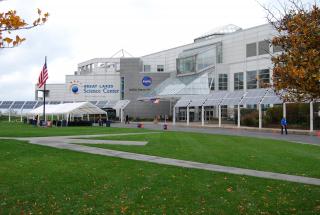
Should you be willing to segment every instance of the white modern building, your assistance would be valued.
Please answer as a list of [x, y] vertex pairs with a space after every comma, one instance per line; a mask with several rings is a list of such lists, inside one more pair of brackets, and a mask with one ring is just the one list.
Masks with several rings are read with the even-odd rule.
[[[276, 33], [270, 24], [266, 24], [246, 29], [242, 29], [234, 25], [227, 25], [213, 30], [194, 39], [192, 43], [139, 57], [97, 58], [80, 63], [76, 72], [72, 75], [67, 75], [65, 83], [57, 84], [47, 84], [46, 93], [46, 98], [49, 103], [89, 101], [101, 108], [112, 108], [121, 106], [124, 110], [124, 114], [134, 118], [145, 119], [151, 119], [158, 115], [174, 117], [173, 121], [177, 120], [184, 121], [208, 121], [218, 119], [220, 125], [223, 117], [233, 120], [239, 126], [240, 108], [252, 107], [259, 110], [259, 127], [261, 127], [262, 108], [284, 103], [280, 98], [266, 88], [272, 84], [272, 67], [271, 56], [281, 52], [281, 48], [271, 46], [270, 42]], [[318, 115], [318, 104], [310, 109], [310, 126], [314, 115]], [[7, 109], [8, 105], [17, 108], [17, 104], [5, 100], [3, 104]], [[38, 97], [40, 89], [35, 88], [35, 99], [41, 102], [42, 98]], [[120, 106], [119, 101], [127, 101]], [[121, 113], [117, 110], [117, 117]], [[30, 101], [27, 105], [34, 104]]]

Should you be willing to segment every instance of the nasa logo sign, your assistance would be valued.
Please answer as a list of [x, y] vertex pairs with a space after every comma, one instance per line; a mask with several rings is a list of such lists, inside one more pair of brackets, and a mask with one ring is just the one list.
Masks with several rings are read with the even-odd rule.
[[152, 83], [152, 78], [148, 76], [144, 76], [142, 80], [142, 84], [147, 87], [151, 85]]

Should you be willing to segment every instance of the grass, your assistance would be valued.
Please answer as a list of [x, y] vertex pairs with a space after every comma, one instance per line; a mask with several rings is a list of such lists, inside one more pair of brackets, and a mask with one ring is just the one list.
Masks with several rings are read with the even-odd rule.
[[[0, 214], [184, 214], [320, 214], [320, 186], [314, 186], [288, 182], [227, 174], [169, 166], [82, 153], [29, 144], [25, 142], [13, 140], [0, 140]], [[319, 166], [319, 147], [307, 145], [294, 144], [283, 141], [268, 140], [252, 138], [177, 132], [165, 132], [156, 134], [109, 137], [103, 139], [146, 140], [150, 142], [145, 146], [132, 146], [96, 145], [101, 147], [196, 161], [280, 172], [318, 177], [320, 172]], [[50, 128], [38, 128], [17, 123], [0, 122], [0, 136], [14, 137], [71, 135], [134, 132], [145, 132], [145, 129], [131, 129], [91, 127]]]
[[0, 214], [142, 214], [320, 214], [320, 187], [280, 181], [262, 179], [174, 167], [93, 155], [39, 146], [13, 140], [0, 140]]
[[20, 123], [11, 123], [0, 121], [0, 137], [30, 137], [53, 136], [59, 136], [78, 135], [101, 134], [116, 133], [137, 132], [142, 130], [136, 129], [115, 128], [109, 127], [110, 128], [102, 127], [62, 127], [42, 128], [33, 126]]
[[127, 140], [142, 140], [150, 142], [145, 146], [103, 145], [102, 144], [90, 145], [91, 146], [145, 154], [187, 160], [237, 167], [276, 172], [296, 175], [309, 176], [320, 178], [320, 146], [298, 144], [277, 140], [254, 138], [249, 137], [229, 136], [194, 133], [180, 132], [164, 132], [156, 134], [146, 134], [130, 136], [98, 137], [94, 139]]

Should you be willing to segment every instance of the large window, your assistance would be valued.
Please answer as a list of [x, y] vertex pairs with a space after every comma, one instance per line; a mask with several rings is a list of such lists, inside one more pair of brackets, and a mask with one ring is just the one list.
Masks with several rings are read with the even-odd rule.
[[270, 73], [269, 69], [262, 69], [264, 70], [259, 70], [258, 81], [259, 79], [259, 88], [265, 88], [269, 86], [270, 82]]
[[235, 73], [234, 76], [234, 90], [242, 90], [244, 88], [243, 83], [244, 79], [243, 72], [238, 72], [240, 73]]
[[269, 42], [267, 41], [260, 41], [258, 44], [258, 54], [261, 55], [268, 54], [270, 52], [269, 49]]
[[257, 71], [247, 71], [246, 77], [247, 89], [256, 89], [257, 87]]
[[193, 73], [195, 72], [195, 56], [190, 56], [192, 57], [189, 57], [177, 59], [177, 68], [178, 74]]
[[246, 56], [249, 57], [256, 56], [257, 54], [257, 44], [255, 43], [249, 43], [251, 44], [247, 44], [246, 47]]
[[228, 90], [228, 75], [226, 74], [219, 74], [219, 90]]
[[264, 70], [252, 71], [247, 71], [247, 89], [265, 88], [269, 86], [270, 80], [270, 73], [269, 69], [262, 69]]
[[144, 65], [144, 72], [151, 72], [151, 65]]
[[211, 49], [209, 50], [198, 54], [196, 60], [197, 67], [197, 71], [201, 70], [215, 64], [216, 58], [215, 54], [216, 50], [215, 49]]

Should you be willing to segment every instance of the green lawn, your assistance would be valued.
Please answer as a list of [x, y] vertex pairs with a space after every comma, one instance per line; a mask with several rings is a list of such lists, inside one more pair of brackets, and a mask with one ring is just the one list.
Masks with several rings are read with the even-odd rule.
[[[288, 182], [227, 174], [168, 166], [69, 151], [34, 145], [14, 140], [0, 140], [0, 214], [184, 214], [320, 214], [320, 186], [314, 186]], [[105, 139], [144, 140], [150, 141], [146, 146], [134, 146], [96, 145], [101, 147], [196, 161], [280, 172], [318, 177], [320, 172], [320, 154], [319, 147], [272, 140], [178, 132], [163, 132], [158, 134], [154, 134], [130, 136], [105, 137]], [[0, 136], [16, 137], [29, 136], [46, 136], [115, 133], [130, 132], [144, 132], [149, 131], [144, 129], [129, 129], [97, 127], [53, 128], [38, 128], [17, 123], [0, 122]]]
[[139, 153], [195, 161], [238, 167], [297, 175], [310, 176], [320, 178], [320, 146], [298, 144], [282, 141], [245, 137], [216, 135], [195, 133], [179, 132], [164, 132], [157, 134], [148, 134], [129, 136], [101, 137], [94, 139], [127, 140], [144, 140], [150, 142], [145, 146], [104, 145], [100, 144], [94, 145], [87, 145], [98, 147]]
[[122, 128], [90, 127], [62, 127], [42, 128], [33, 126], [20, 123], [11, 123], [0, 121], [0, 137], [27, 137], [50, 136], [57, 136], [78, 135], [97, 134], [112, 133], [135, 132], [137, 131], [141, 132], [141, 129], [128, 129]]
[[320, 187], [286, 182], [225, 174], [153, 164], [143, 162], [106, 157], [50, 148], [12, 140], [0, 140], [0, 214], [117, 214], [320, 214]]

